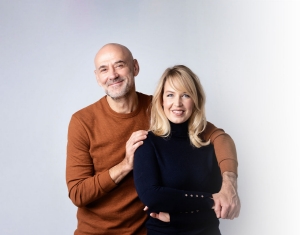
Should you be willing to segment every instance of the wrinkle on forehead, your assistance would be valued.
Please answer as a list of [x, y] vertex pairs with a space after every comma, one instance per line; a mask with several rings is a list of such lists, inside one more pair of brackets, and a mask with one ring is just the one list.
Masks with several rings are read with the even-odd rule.
[[132, 61], [133, 61], [133, 57], [132, 54], [128, 48], [120, 44], [114, 43], [110, 43], [105, 45], [97, 52], [97, 53], [94, 60], [95, 66], [97, 69], [97, 62], [100, 57], [106, 54], [119, 53], [123, 55], [125, 60]]

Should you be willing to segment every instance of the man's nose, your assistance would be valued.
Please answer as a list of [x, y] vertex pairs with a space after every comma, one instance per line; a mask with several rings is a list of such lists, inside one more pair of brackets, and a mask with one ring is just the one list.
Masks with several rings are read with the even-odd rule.
[[108, 72], [108, 78], [110, 79], [114, 79], [120, 76], [118, 74], [115, 69], [116, 68], [110, 68]]

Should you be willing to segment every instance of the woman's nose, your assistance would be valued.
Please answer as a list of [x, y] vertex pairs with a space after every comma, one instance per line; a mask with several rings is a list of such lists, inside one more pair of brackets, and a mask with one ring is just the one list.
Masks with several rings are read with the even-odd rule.
[[179, 107], [183, 105], [182, 104], [181, 97], [177, 97], [175, 100], [174, 104]]

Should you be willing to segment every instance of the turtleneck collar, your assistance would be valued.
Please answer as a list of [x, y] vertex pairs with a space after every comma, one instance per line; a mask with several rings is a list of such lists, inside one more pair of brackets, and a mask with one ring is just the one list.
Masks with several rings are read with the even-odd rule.
[[170, 123], [172, 136], [183, 137], [188, 137], [188, 121], [187, 121], [183, 123], [176, 124], [171, 122], [172, 121], [169, 121]]

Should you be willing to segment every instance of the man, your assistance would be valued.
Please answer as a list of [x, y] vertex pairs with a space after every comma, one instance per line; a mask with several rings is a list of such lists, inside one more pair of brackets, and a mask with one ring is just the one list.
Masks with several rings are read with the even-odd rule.
[[[74, 235], [93, 234], [120, 234], [124, 235], [139, 234], [146, 234], [144, 223], [147, 217], [143, 210], [144, 206], [140, 201], [135, 190], [132, 175], [134, 152], [143, 142], [147, 135], [149, 124], [149, 107], [152, 97], [136, 92], [135, 85], [135, 78], [139, 72], [139, 65], [137, 60], [133, 58], [131, 52], [124, 46], [112, 43], [104, 46], [97, 52], [95, 59], [95, 73], [98, 84], [104, 89], [107, 95], [95, 103], [73, 114], [69, 125], [68, 138], [66, 176], [70, 199], [78, 208], [77, 216], [78, 225]], [[223, 177], [223, 183], [220, 192], [214, 195], [216, 217], [232, 219], [238, 216], [240, 207], [236, 184], [237, 164], [235, 147], [231, 138], [221, 130], [208, 123], [202, 136], [205, 140], [210, 139], [215, 149], [216, 154]], [[161, 220], [159, 212], [156, 217]]]

